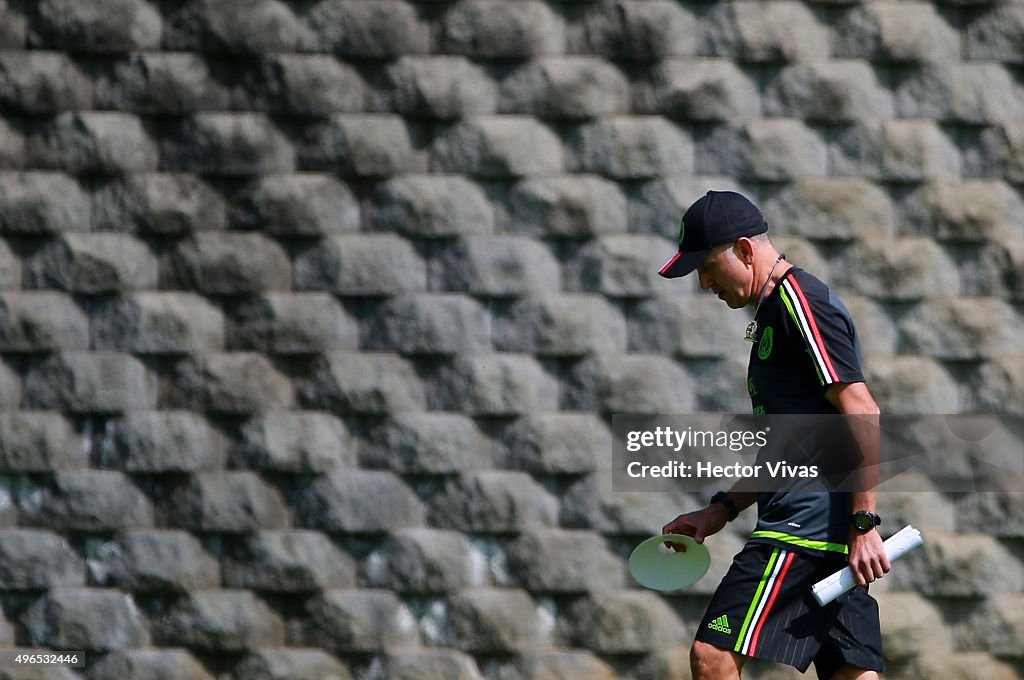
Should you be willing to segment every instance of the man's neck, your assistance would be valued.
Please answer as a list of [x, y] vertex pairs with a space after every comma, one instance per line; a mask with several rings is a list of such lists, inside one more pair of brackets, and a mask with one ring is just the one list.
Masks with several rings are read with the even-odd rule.
[[749, 303], [756, 308], [762, 301], [770, 296], [777, 283], [793, 265], [783, 259], [784, 255], [773, 248], [767, 248], [757, 254], [754, 267], [755, 277], [755, 289]]

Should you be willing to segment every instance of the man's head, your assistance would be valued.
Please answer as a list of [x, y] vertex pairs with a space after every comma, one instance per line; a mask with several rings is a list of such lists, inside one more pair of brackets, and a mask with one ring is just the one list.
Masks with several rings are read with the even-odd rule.
[[687, 210], [681, 223], [679, 252], [658, 272], [665, 278], [676, 278], [697, 271], [701, 287], [711, 290], [731, 308], [736, 309], [746, 306], [753, 296], [758, 263], [764, 261], [767, 253], [774, 252], [767, 235], [768, 225], [762, 214], [754, 204], [738, 193], [710, 191]]
[[688, 207], [680, 224], [678, 253], [658, 271], [664, 278], [674, 278], [684, 276], [694, 271], [717, 246], [735, 242], [742, 237], [749, 237], [768, 232], [768, 225], [759, 209], [743, 195], [729, 191], [710, 191]]

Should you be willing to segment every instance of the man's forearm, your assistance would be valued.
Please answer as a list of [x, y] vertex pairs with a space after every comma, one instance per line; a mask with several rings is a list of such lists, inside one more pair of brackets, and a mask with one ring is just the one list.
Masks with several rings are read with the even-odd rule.
[[872, 512], [876, 511], [876, 488], [879, 482], [880, 448], [879, 415], [847, 415], [846, 420], [858, 456], [851, 495], [852, 511], [867, 510]]
[[870, 490], [855, 491], [851, 493], [851, 503], [852, 511], [866, 510], [874, 513], [876, 510], [876, 498], [878, 494], [872, 489]]
[[880, 457], [880, 435], [879, 408], [864, 383], [835, 384], [825, 393], [828, 399], [843, 416], [855, 450], [855, 468], [852, 472], [852, 498], [853, 510], [868, 510], [874, 512], [876, 508], [876, 489], [879, 479]]

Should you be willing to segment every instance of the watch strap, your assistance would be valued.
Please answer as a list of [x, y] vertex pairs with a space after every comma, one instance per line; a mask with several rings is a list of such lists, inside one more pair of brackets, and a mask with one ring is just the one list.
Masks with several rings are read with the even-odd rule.
[[710, 498], [709, 505], [718, 502], [725, 506], [729, 513], [728, 521], [732, 521], [739, 515], [739, 508], [729, 494], [724, 491], [718, 491]]

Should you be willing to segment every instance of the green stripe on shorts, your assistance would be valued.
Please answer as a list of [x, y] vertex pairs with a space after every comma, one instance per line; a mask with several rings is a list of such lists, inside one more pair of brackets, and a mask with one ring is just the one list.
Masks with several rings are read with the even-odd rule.
[[779, 548], [775, 548], [769, 560], [755, 595], [749, 607], [734, 648], [734, 652], [740, 652], [748, 629], [759, 602], [772, 572], [780, 550]]

